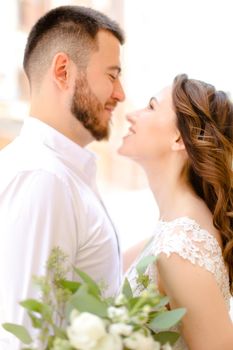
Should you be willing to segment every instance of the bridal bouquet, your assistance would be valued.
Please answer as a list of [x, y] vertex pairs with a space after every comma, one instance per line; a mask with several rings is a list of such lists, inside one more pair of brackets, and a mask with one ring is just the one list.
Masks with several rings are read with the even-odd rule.
[[36, 331], [34, 337], [30, 335], [27, 329], [20, 325], [8, 323], [3, 324], [4, 329], [14, 334], [23, 343], [22, 350], [143, 350], [170, 350], [179, 337], [178, 333], [168, 330], [173, 326], [178, 323], [185, 313], [185, 309], [176, 309], [169, 312], [165, 306], [168, 302], [168, 298], [159, 294], [157, 288], [150, 283], [149, 277], [145, 272], [148, 265], [154, 262], [155, 257], [149, 256], [140, 261], [136, 268], [138, 277], [137, 282], [143, 286], [144, 291], [138, 296], [134, 296], [129, 281], [125, 280], [121, 293], [115, 298], [104, 298], [100, 287], [86, 274], [77, 268], [73, 268], [83, 283], [66, 279], [69, 269], [66, 256], [59, 248], [55, 248], [51, 253], [46, 266], [46, 275], [42, 277], [35, 277], [35, 281], [41, 292], [40, 300], [28, 299], [20, 303], [26, 310]]

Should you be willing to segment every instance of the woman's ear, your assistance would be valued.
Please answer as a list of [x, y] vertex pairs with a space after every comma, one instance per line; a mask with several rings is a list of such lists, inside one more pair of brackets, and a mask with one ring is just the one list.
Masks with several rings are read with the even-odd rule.
[[177, 133], [172, 145], [172, 150], [174, 151], [178, 151], [185, 150], [185, 146], [182, 138], [179, 131], [178, 133], [177, 131]]

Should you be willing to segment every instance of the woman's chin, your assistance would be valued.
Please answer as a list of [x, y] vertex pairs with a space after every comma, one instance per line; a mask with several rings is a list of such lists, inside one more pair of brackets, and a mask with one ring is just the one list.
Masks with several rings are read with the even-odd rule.
[[122, 156], [128, 156], [126, 150], [125, 152], [125, 148], [122, 146], [121, 146], [117, 149], [117, 153]]
[[125, 145], [124, 142], [119, 146], [118, 150], [117, 148], [117, 153], [120, 155], [124, 156], [129, 157], [130, 155], [129, 151]]

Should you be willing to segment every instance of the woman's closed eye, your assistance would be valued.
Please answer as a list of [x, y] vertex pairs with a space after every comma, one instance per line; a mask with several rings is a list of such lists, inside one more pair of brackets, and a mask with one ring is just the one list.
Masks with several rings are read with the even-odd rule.
[[149, 103], [147, 108], [150, 110], [154, 110], [155, 109], [152, 103], [151, 102]]

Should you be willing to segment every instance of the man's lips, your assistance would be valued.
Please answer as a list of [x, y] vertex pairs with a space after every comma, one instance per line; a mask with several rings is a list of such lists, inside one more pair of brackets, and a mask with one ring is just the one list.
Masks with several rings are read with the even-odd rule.
[[105, 108], [107, 111], [112, 112], [113, 112], [116, 106], [116, 104], [112, 105], [106, 105]]

